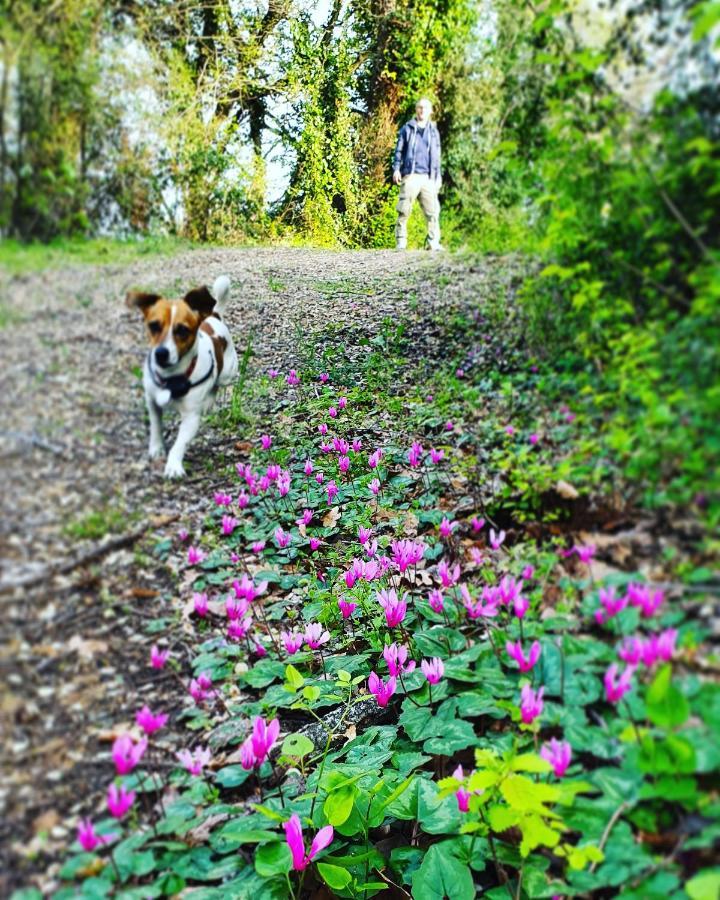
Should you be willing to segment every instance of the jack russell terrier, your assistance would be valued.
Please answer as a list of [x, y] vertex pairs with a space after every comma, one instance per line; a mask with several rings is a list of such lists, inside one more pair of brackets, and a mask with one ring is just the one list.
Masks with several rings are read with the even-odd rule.
[[126, 297], [127, 307], [139, 309], [144, 317], [151, 345], [143, 366], [143, 381], [150, 424], [149, 455], [152, 460], [165, 454], [162, 430], [162, 412], [167, 407], [180, 411], [181, 420], [178, 435], [168, 455], [164, 472], [166, 478], [178, 478], [184, 475], [183, 458], [187, 447], [197, 433], [202, 415], [212, 406], [218, 388], [229, 384], [237, 377], [238, 359], [228, 328], [220, 318], [229, 298], [230, 281], [226, 275], [215, 280], [211, 291], [205, 286], [189, 291], [182, 299], [170, 300], [153, 293], [129, 292]]

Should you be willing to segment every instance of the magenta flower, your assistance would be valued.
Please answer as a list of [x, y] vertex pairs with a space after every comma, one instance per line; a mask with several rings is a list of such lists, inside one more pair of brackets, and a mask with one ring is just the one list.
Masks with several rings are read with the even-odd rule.
[[249, 608], [249, 602], [244, 595], [236, 597], [230, 595], [226, 600], [225, 606], [226, 614], [229, 620], [234, 621], [246, 616]]
[[532, 446], [536, 445], [539, 441], [539, 435], [536, 433], [532, 433], [529, 437], [529, 442]]
[[430, 660], [423, 659], [421, 662], [421, 669], [430, 684], [437, 684], [443, 676], [444, 672], [444, 665], [441, 659], [437, 657], [435, 657]]
[[444, 608], [444, 596], [441, 590], [437, 589], [430, 590], [430, 592], [428, 600], [430, 607], [434, 612], [439, 613], [443, 612]]
[[253, 553], [259, 554], [264, 550], [266, 545], [266, 541], [262, 540], [258, 540], [251, 544], [251, 549]]
[[280, 497], [285, 497], [289, 493], [291, 486], [291, 477], [289, 472], [282, 472], [277, 481], [277, 489]]
[[492, 527], [489, 532], [489, 536], [490, 544], [493, 550], [498, 550], [505, 540], [506, 536], [506, 532], [503, 529], [496, 533]]
[[522, 579], [529, 580], [533, 578], [535, 570], [533, 565], [527, 564], [521, 573]]
[[[189, 535], [188, 530], [184, 528], [180, 528], [178, 531], [178, 538], [181, 543], [183, 543], [188, 540]], [[88, 821], [90, 820], [85, 820]]]
[[515, 431], [514, 427], [511, 425], [509, 425], [505, 427], [505, 432], [510, 436], [514, 435]]
[[281, 526], [278, 526], [274, 534], [275, 542], [279, 549], [285, 549], [290, 544], [292, 537], [289, 532], [285, 532]]
[[100, 835], [95, 832], [94, 826], [90, 819], [86, 819], [80, 820], [78, 824], [77, 837], [78, 842], [86, 852], [93, 852], [98, 846], [102, 846], [114, 840], [117, 835], [113, 834], [105, 835]]
[[225, 537], [229, 537], [238, 526], [240, 524], [240, 520], [235, 518], [235, 516], [223, 516], [220, 525], [222, 532]]
[[641, 661], [643, 654], [643, 641], [636, 637], [627, 637], [618, 650], [618, 655], [620, 659], [632, 666], [637, 666]]
[[319, 432], [321, 436], [325, 436], [327, 434], [328, 430], [328, 425], [325, 423], [321, 423], [317, 426], [318, 428], [318, 432]]
[[332, 449], [340, 455], [348, 455], [350, 448], [350, 446], [346, 440], [337, 436], [333, 437], [333, 442]]
[[440, 534], [443, 538], [448, 538], [452, 536], [453, 531], [459, 524], [455, 521], [451, 521], [446, 517], [444, 517], [441, 522], [439, 526], [439, 530]]
[[280, 635], [284, 645], [285, 649], [289, 655], [293, 655], [299, 651], [305, 641], [305, 637], [303, 632], [295, 631], [282, 631]]
[[444, 559], [437, 565], [437, 571], [441, 580], [442, 586], [446, 588], [451, 587], [458, 583], [460, 577], [461, 571], [459, 563], [455, 563], [453, 567]]
[[376, 468], [380, 461], [382, 457], [383, 453], [382, 449], [377, 448], [373, 453], [369, 455], [368, 460], [368, 464], [371, 469]]
[[176, 753], [176, 757], [187, 771], [194, 776], [200, 776], [204, 768], [210, 763], [211, 757], [211, 752], [208, 748], [198, 747], [194, 753], [187, 749], [184, 749]]
[[542, 714], [544, 704], [543, 701], [544, 687], [540, 687], [536, 693], [529, 684], [525, 684], [521, 691], [521, 701], [520, 708], [522, 721], [526, 724], [530, 724], [538, 717]]
[[296, 520], [296, 524], [301, 525], [308, 526], [312, 522], [313, 514], [312, 509], [305, 508], [303, 512], [302, 516]]
[[323, 631], [323, 626], [319, 623], [311, 623], [306, 626], [304, 634], [305, 642], [309, 648], [314, 650], [319, 648], [330, 640], [330, 635], [327, 630]]
[[597, 548], [593, 545], [584, 546], [580, 545], [576, 545], [572, 548], [582, 562], [588, 566], [594, 555]]
[[487, 586], [483, 588], [482, 598], [473, 599], [465, 585], [461, 585], [460, 589], [462, 598], [462, 602], [470, 619], [476, 619], [481, 617], [490, 618], [496, 617], [499, 613], [498, 604], [499, 598], [497, 589]]
[[372, 529], [360, 526], [358, 532], [358, 539], [360, 544], [364, 546], [369, 541], [372, 536]]
[[226, 507], [232, 505], [232, 498], [230, 494], [223, 492], [214, 492], [214, 501], [216, 505]]
[[[377, 538], [373, 540], [368, 542], [365, 546], [365, 550], [368, 557], [370, 558], [374, 557], [377, 552], [378, 548], [378, 543]], [[387, 556], [382, 558], [387, 559]]]
[[196, 679], [192, 679], [189, 686], [189, 692], [197, 704], [199, 704], [213, 697], [215, 693], [212, 689], [212, 679], [207, 673], [203, 672]]
[[377, 595], [378, 601], [385, 611], [386, 620], [388, 627], [396, 627], [404, 620], [407, 610], [406, 593], [402, 599], [398, 599], [395, 589], [381, 590]]
[[357, 453], [362, 449], [362, 440], [355, 438], [352, 443], [351, 447], [354, 452]]
[[119, 819], [123, 817], [133, 805], [136, 795], [134, 791], [128, 791], [122, 786], [118, 787], [115, 783], [111, 783], [108, 788], [107, 795], [107, 806], [112, 816]]
[[346, 473], [350, 467], [350, 458], [347, 456], [341, 456], [338, 461], [338, 465], [340, 473]]
[[343, 597], [338, 600], [338, 606], [342, 614], [343, 619], [346, 619], [350, 617], [357, 606], [357, 604], [346, 600]]
[[150, 661], [151, 667], [158, 669], [163, 669], [170, 656], [170, 649], [160, 649], [155, 643], [151, 648]]
[[471, 526], [473, 531], [477, 532], [481, 531], [485, 524], [485, 519], [474, 516], [471, 519]]
[[412, 565], [416, 565], [422, 559], [427, 548], [423, 541], [401, 540], [396, 540], [391, 542], [392, 561], [402, 574]]
[[532, 644], [527, 658], [525, 655], [520, 641], [514, 642], [506, 641], [506, 650], [508, 654], [518, 665], [521, 672], [528, 672], [536, 665], [541, 653], [541, 645], [536, 639]]
[[331, 504], [333, 499], [338, 493], [338, 489], [336, 484], [334, 480], [330, 480], [326, 486], [327, 494], [327, 498], [328, 504]]
[[311, 459], [306, 459], [304, 466], [304, 472], [306, 476], [310, 476], [315, 468]]
[[265, 474], [261, 477], [257, 483], [259, 490], [266, 492], [269, 488], [272, 483], [271, 479]]
[[266, 580], [261, 582], [256, 586], [253, 580], [244, 574], [241, 581], [234, 580], [232, 586], [235, 596], [240, 600], [245, 600], [251, 603], [267, 589], [268, 583]]
[[160, 713], [153, 714], [146, 704], [143, 708], [136, 713], [136, 723], [144, 731], [146, 735], [150, 735], [165, 726], [168, 720], [168, 715]]
[[333, 406], [330, 406], [328, 410], [328, 416], [333, 419], [337, 417], [338, 413], [337, 409]]
[[314, 537], [309, 537], [309, 544], [311, 552], [315, 552], [320, 546], [322, 542], [320, 538]]
[[412, 672], [415, 668], [416, 664], [414, 660], [407, 661], [408, 655], [408, 651], [407, 646], [395, 643], [384, 646], [383, 652], [383, 656], [388, 667], [389, 672], [391, 676], [396, 677], [400, 676], [403, 672], [408, 673]]
[[452, 420], [448, 420], [445, 424], [445, 430], [448, 431], [452, 431], [454, 428], [454, 424]]
[[628, 584], [627, 593], [629, 603], [633, 606], [640, 608], [643, 617], [650, 617], [655, 614], [662, 604], [664, 600], [664, 592], [661, 590], [653, 591], [649, 585], [633, 584]]
[[341, 396], [338, 401], [338, 408], [343, 409], [345, 409], [347, 405], [347, 399], [345, 396]]
[[238, 641], [242, 640], [246, 637], [252, 626], [252, 617], [248, 615], [244, 618], [231, 620], [227, 627], [227, 636], [230, 641]]
[[541, 748], [540, 754], [553, 768], [555, 777], [562, 778], [570, 764], [572, 753], [571, 745], [566, 741], [562, 741], [552, 738], [549, 743], [544, 743]]
[[318, 484], [322, 483], [324, 479], [324, 475], [323, 472], [319, 472], [315, 474], [315, 479]]
[[244, 492], [241, 492], [238, 497], [237, 502], [240, 509], [244, 509], [248, 507], [250, 497]]
[[272, 368], [268, 370], [268, 376], [272, 379], [273, 379], [279, 376], [279, 370]]
[[607, 670], [604, 676], [604, 683], [607, 701], [611, 703], [616, 704], [631, 688], [632, 677], [635, 670], [633, 666], [627, 666], [618, 679], [618, 665], [614, 662]]
[[202, 618], [206, 616], [208, 612], [208, 597], [207, 593], [194, 592], [192, 597], [193, 603], [193, 610], [195, 614]]
[[253, 752], [259, 766], [267, 757], [270, 751], [277, 741], [280, 729], [280, 724], [277, 718], [268, 723], [266, 720], [259, 716], [254, 719], [253, 731], [250, 737]]
[[301, 380], [295, 369], [290, 369], [289, 373], [286, 379], [287, 384], [292, 387], [297, 386]]
[[440, 449], [430, 448], [429, 455], [432, 463], [436, 464], [442, 461], [444, 457], [444, 450]]
[[263, 434], [260, 439], [261, 443], [262, 450], [267, 450], [271, 448], [272, 442], [272, 437], [267, 434]]
[[325, 372], [324, 372], [319, 375], [319, 379], [320, 383], [325, 384], [329, 379], [330, 378], [329, 373]]
[[602, 608], [596, 610], [594, 614], [597, 623], [601, 624], [614, 617], [627, 606], [629, 599], [627, 596], [623, 597], [617, 597], [613, 586], [607, 589], [600, 589], [598, 595]]
[[407, 454], [408, 461], [411, 466], [416, 467], [422, 462], [423, 447], [419, 442], [415, 441], [411, 446]]
[[112, 757], [116, 767], [116, 771], [118, 775], [124, 775], [130, 773], [138, 764], [144, 755], [148, 743], [146, 737], [135, 743], [130, 734], [124, 733], [117, 737], [114, 742], [112, 748]]
[[657, 636], [657, 651], [659, 658], [665, 661], [670, 661], [676, 653], [676, 643], [678, 635], [677, 629], [669, 628], [661, 632]]
[[396, 687], [396, 677], [390, 676], [385, 683], [374, 671], [370, 673], [368, 681], [368, 691], [375, 696], [379, 707], [386, 707], [391, 697], [395, 693]]
[[201, 549], [194, 546], [189, 546], [187, 552], [187, 561], [188, 565], [192, 566], [200, 563], [206, 559], [206, 553]]
[[286, 836], [286, 840], [292, 856], [294, 871], [301, 871], [311, 864], [317, 854], [332, 843], [334, 831], [331, 825], [326, 826], [319, 831], [313, 840], [309, 852], [305, 852], [302, 828], [300, 820], [297, 814], [293, 814], [289, 820], [283, 825]]
[[484, 556], [482, 551], [478, 548], [473, 546], [474, 547], [470, 547], [470, 553], [471, 559], [474, 565], [480, 566], [484, 564]]
[[[455, 793], [459, 812], [469, 812], [469, 801], [471, 794], [462, 785]], [[453, 777], [459, 781], [464, 781], [464, 775], [462, 766], [460, 764], [453, 773]]]
[[380, 490], [381, 484], [378, 478], [373, 478], [368, 486], [371, 492], [376, 497]]

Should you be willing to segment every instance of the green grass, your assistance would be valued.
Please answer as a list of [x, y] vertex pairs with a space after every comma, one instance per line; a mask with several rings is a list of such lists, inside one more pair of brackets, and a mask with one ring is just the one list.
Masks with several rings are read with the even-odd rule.
[[0, 268], [12, 274], [19, 274], [51, 268], [58, 268], [69, 265], [91, 265], [128, 262], [150, 255], [166, 255], [193, 248], [192, 242], [170, 237], [154, 236], [149, 238], [124, 240], [107, 238], [83, 239], [62, 239], [46, 244], [36, 242], [25, 244], [15, 240], [0, 240]]
[[92, 511], [81, 517], [68, 523], [63, 530], [67, 536], [76, 540], [98, 540], [110, 533], [121, 533], [132, 520], [125, 510], [117, 506], [110, 505], [100, 509]]

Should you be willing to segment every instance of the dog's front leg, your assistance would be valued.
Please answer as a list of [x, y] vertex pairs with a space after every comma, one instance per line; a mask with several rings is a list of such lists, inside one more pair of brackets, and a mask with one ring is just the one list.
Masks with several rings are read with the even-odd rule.
[[162, 410], [151, 397], [146, 397], [146, 405], [149, 417], [150, 427], [149, 447], [148, 452], [150, 459], [155, 459], [164, 456], [165, 452], [165, 448], [162, 431]]
[[183, 416], [176, 440], [169, 453], [164, 473], [166, 478], [178, 478], [184, 476], [183, 458], [187, 447], [197, 433], [200, 422], [200, 412], [194, 411]]

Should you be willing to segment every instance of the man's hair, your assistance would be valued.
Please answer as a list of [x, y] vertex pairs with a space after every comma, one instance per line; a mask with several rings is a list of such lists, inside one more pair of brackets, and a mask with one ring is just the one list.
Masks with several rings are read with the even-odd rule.
[[433, 107], [432, 101], [430, 100], [426, 97], [420, 97], [416, 102], [416, 107], [421, 104], [427, 105], [428, 106], [429, 106], [431, 110]]

